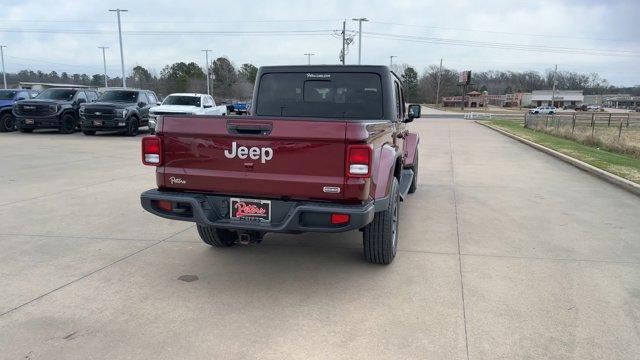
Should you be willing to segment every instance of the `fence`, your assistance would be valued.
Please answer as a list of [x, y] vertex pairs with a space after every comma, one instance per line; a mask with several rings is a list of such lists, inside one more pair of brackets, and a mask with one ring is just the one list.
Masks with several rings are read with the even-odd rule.
[[551, 115], [536, 115], [526, 114], [524, 121], [525, 127], [558, 136], [575, 140], [592, 145], [599, 146], [612, 151], [630, 154], [640, 158], [640, 115], [629, 113], [594, 113], [557, 114]]
[[474, 119], [483, 120], [496, 118], [503, 119], [507, 119], [522, 120], [522, 114], [520, 113], [513, 114], [503, 113], [491, 114], [493, 113], [479, 112], [477, 113], [473, 112], [464, 113], [464, 119]]

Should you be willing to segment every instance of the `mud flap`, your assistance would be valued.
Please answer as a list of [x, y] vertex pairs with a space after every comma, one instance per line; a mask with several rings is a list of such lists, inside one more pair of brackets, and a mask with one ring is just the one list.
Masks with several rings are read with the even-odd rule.
[[413, 179], [414, 173], [412, 169], [403, 169], [401, 175], [401, 177], [399, 187], [399, 193], [401, 201], [405, 201], [404, 200], [408, 193], [411, 184]]

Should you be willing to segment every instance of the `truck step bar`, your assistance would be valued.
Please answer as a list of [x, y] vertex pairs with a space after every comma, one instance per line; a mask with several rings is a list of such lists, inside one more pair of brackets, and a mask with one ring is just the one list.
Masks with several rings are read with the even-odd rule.
[[407, 195], [409, 191], [410, 186], [413, 179], [414, 173], [412, 169], [403, 169], [401, 175], [399, 187], [400, 197], [403, 202], [404, 200]]

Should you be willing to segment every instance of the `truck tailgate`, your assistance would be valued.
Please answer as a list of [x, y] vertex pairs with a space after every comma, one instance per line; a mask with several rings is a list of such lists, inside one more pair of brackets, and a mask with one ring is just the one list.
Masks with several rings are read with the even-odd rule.
[[[342, 200], [343, 192], [334, 190], [343, 188], [345, 172], [345, 143], [346, 121], [320, 121], [314, 120], [240, 117], [236, 118], [216, 117], [164, 116], [159, 134], [163, 140], [163, 166], [158, 169], [160, 179], [166, 188], [250, 197], [332, 200]], [[332, 193], [328, 188], [334, 188]]]

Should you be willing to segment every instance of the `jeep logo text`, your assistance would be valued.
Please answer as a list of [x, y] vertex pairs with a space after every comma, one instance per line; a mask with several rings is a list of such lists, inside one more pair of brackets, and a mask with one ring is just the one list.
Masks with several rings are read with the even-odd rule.
[[236, 142], [234, 141], [230, 150], [224, 150], [225, 157], [229, 158], [233, 158], [237, 156], [238, 158], [243, 159], [249, 158], [253, 160], [257, 160], [260, 159], [262, 164], [272, 159], [274, 152], [272, 148], [266, 147], [261, 148], [255, 147], [248, 148], [244, 146], [240, 146], [238, 147]]

